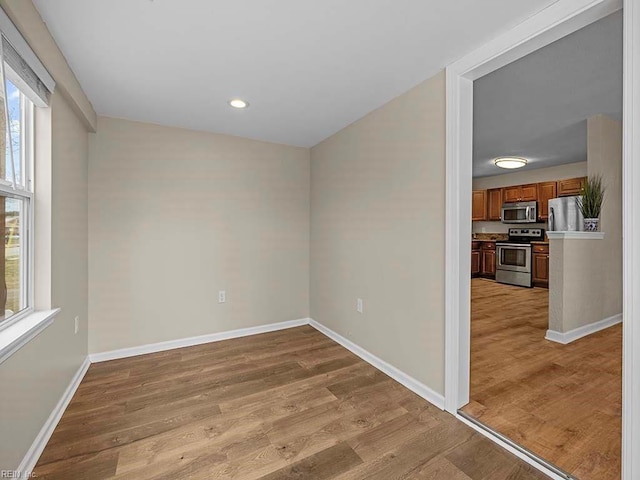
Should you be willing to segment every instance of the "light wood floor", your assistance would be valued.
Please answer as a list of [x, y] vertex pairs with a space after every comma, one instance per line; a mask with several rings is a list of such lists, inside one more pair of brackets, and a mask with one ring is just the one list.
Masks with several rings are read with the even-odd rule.
[[35, 471], [38, 479], [174, 479], [359, 480], [363, 479], [478, 480], [541, 480], [545, 477], [447, 414], [437, 409], [312, 328], [302, 327], [283, 331], [92, 365], [45, 449]]
[[528, 289], [499, 284], [489, 280], [472, 279], [471, 363], [471, 403], [462, 410], [581, 480], [616, 480], [621, 478], [622, 331], [620, 324], [567, 345], [562, 345], [544, 340], [548, 322], [548, 291], [544, 289]]

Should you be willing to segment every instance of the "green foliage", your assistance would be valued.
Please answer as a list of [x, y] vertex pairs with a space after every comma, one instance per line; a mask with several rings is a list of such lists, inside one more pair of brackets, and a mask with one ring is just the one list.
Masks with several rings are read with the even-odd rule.
[[599, 218], [604, 200], [605, 194], [605, 188], [600, 175], [594, 175], [588, 177], [582, 191], [582, 197], [577, 198], [577, 204], [584, 218]]

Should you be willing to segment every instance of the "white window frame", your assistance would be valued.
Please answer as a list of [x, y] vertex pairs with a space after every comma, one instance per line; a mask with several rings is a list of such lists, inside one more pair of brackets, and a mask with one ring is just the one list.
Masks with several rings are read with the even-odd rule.
[[4, 196], [22, 200], [24, 207], [23, 217], [20, 226], [21, 251], [20, 256], [21, 301], [26, 306], [9, 318], [0, 322], [0, 332], [24, 319], [35, 311], [34, 304], [34, 203], [34, 180], [33, 176], [34, 164], [34, 154], [35, 106], [33, 100], [28, 97], [21, 88], [19, 77], [5, 64], [6, 77], [17, 87], [21, 94], [23, 101], [21, 101], [21, 156], [20, 160], [23, 183], [15, 186], [10, 181], [0, 180], [0, 193]]

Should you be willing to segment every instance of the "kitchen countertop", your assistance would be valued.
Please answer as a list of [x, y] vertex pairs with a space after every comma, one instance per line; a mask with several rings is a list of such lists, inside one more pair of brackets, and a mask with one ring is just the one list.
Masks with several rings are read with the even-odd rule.
[[549, 242], [545, 240], [546, 241], [531, 241], [531, 244], [538, 245], [549, 245]]

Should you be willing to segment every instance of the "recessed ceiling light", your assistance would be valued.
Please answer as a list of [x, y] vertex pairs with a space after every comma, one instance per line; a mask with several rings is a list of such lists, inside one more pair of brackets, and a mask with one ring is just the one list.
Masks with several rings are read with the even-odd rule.
[[519, 157], [499, 157], [494, 159], [494, 163], [497, 167], [507, 169], [515, 169], [523, 167], [527, 165], [527, 159]]
[[236, 99], [232, 99], [227, 103], [232, 107], [238, 109], [244, 109], [248, 107], [249, 103], [241, 99], [235, 98]]

